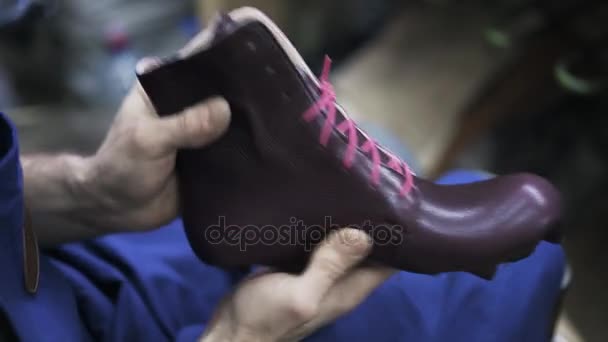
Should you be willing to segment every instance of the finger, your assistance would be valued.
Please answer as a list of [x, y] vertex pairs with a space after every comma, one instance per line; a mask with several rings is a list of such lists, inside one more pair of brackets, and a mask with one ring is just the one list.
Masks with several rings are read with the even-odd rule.
[[312, 256], [310, 263], [304, 273], [300, 276], [301, 280], [302, 290], [308, 292], [308, 298], [320, 301], [334, 284], [351, 269], [365, 258], [369, 254], [372, 245], [371, 240], [367, 234], [360, 230], [346, 228], [335, 232], [319, 246]]
[[197, 51], [209, 45], [213, 39], [216, 33], [216, 29], [217, 25], [220, 21], [221, 17], [218, 13], [208, 21], [208, 22], [205, 28], [189, 41], [183, 48], [179, 50], [178, 54], [181, 56], [188, 56], [193, 54]]
[[[144, 117], [157, 118], [158, 115], [141, 83], [137, 82], [130, 90], [123, 101], [119, 113], [131, 119], [137, 120]], [[142, 74], [148, 72], [162, 64], [161, 60], [156, 57], [146, 57], [140, 60], [139, 60], [135, 67], [137, 74]]]
[[137, 62], [136, 67], [136, 73], [139, 74], [143, 74], [147, 72], [151, 71], [161, 65], [161, 59], [157, 57], [144, 57]]
[[228, 104], [223, 98], [213, 98], [200, 104], [189, 108], [178, 114], [164, 117], [156, 120], [155, 134], [159, 136], [159, 141], [166, 149], [193, 148], [202, 147], [216, 140], [227, 130], [230, 120], [230, 109]]
[[371, 293], [393, 275], [398, 271], [389, 267], [379, 266], [365, 266], [354, 270], [339, 280], [329, 291], [326, 295], [315, 319], [311, 324], [315, 324], [319, 326], [330, 322], [352, 310], [364, 301]]

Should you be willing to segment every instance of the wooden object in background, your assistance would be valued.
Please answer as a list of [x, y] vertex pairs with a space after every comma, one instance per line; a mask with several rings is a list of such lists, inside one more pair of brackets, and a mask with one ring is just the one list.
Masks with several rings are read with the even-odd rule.
[[485, 83], [484, 90], [474, 97], [468, 106], [458, 114], [459, 119], [454, 122], [453, 128], [453, 134], [430, 173], [432, 177], [437, 177], [454, 166], [455, 162], [467, 147], [496, 126], [503, 117], [531, 112], [537, 109], [541, 109], [549, 101], [562, 93], [555, 81], [554, 74], [554, 65], [567, 48], [563, 42], [555, 37], [544, 35], [538, 37], [528, 48], [510, 62], [506, 67]]
[[450, 143], [460, 119], [460, 114], [483, 87], [487, 79], [502, 67], [509, 56], [502, 51], [489, 48], [483, 39], [483, 31], [490, 19], [487, 13], [478, 9], [459, 6], [443, 11], [435, 7], [421, 6], [409, 6], [369, 45], [354, 55], [339, 68], [333, 78], [340, 102], [358, 120], [367, 121], [390, 130], [403, 140], [418, 162], [424, 174], [433, 170]]
[[274, 0], [197, 0], [197, 12], [200, 19], [205, 23], [209, 21], [217, 12], [227, 12], [233, 9], [245, 6], [255, 7], [261, 10], [281, 27], [284, 27], [287, 23], [287, 5], [288, 1]]

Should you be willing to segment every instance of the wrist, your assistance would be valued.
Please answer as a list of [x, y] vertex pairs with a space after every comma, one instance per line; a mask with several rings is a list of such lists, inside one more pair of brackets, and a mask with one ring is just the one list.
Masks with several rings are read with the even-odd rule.
[[99, 212], [102, 205], [99, 194], [98, 188], [95, 184], [96, 175], [94, 175], [93, 169], [89, 158], [73, 155], [63, 155], [59, 157], [64, 165], [65, 175], [65, 185], [67, 190], [67, 194], [70, 201], [66, 206], [66, 212], [71, 215], [80, 216], [81, 213], [88, 212]]
[[69, 214], [76, 218], [82, 223], [91, 227], [107, 229], [102, 223], [104, 219], [109, 220], [114, 216], [114, 212], [113, 208], [114, 204], [111, 198], [105, 194], [102, 182], [103, 178], [98, 169], [95, 162], [94, 157], [82, 157], [74, 155], [66, 155], [64, 158], [69, 170], [67, 178], [67, 186], [74, 204], [70, 206]]
[[51, 156], [42, 155], [23, 157], [21, 161], [23, 170], [24, 180], [25, 200], [34, 212], [77, 218], [83, 217], [86, 213], [99, 212], [102, 205], [95, 181], [96, 177], [91, 166], [90, 159], [75, 155], [66, 154]]
[[69, 212], [78, 207], [85, 206], [90, 206], [92, 201], [80, 195], [85, 187], [87, 180], [87, 166], [82, 157], [66, 154], [52, 156], [46, 155], [39, 155], [23, 157], [21, 158], [24, 180], [25, 199], [34, 211], [54, 213], [55, 212]]
[[97, 188], [95, 185], [96, 176], [91, 165], [90, 158], [87, 158], [74, 155], [62, 155], [67, 170], [67, 185], [71, 197], [75, 203], [72, 207], [75, 210], [79, 210], [79, 207], [87, 209], [94, 209], [100, 205], [99, 197]]

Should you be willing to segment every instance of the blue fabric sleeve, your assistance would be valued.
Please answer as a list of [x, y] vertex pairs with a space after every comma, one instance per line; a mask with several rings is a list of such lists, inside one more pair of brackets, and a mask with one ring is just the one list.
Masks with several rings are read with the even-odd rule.
[[65, 245], [51, 253], [52, 262], [74, 286], [75, 295], [79, 300], [81, 318], [87, 329], [109, 341], [131, 341], [135, 340], [166, 341], [185, 340], [198, 329], [198, 336], [202, 332], [201, 325], [209, 320], [217, 304], [246, 273], [230, 272], [202, 263], [191, 251], [180, 219], [167, 226], [151, 232], [117, 234], [82, 243]]
[[176, 337], [175, 342], [198, 342], [203, 333], [205, 326], [203, 325], [193, 325], [182, 328], [179, 332]]
[[76, 299], [73, 295], [71, 285], [49, 262], [47, 258], [40, 258], [40, 280], [38, 290], [35, 296], [26, 292], [23, 281], [23, 242], [22, 229], [24, 216], [23, 183], [19, 157], [18, 139], [15, 129], [7, 116], [0, 112], [0, 268], [3, 274], [0, 284], [0, 309], [7, 317], [19, 340], [27, 342], [32, 341], [90, 341], [90, 336], [81, 323]]

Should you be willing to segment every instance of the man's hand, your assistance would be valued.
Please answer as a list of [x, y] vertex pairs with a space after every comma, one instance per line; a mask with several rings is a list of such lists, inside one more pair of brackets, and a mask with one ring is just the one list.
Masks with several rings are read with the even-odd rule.
[[[230, 118], [229, 106], [225, 100], [216, 98], [172, 116], [158, 118], [141, 87], [136, 86], [126, 98], [110, 131], [100, 149], [90, 160], [88, 180], [88, 186], [96, 192], [104, 207], [108, 209], [107, 213], [113, 216], [113, 224], [125, 226], [131, 229], [148, 229], [157, 227], [168, 222], [176, 217], [178, 209], [177, 184], [174, 170], [176, 151], [181, 148], [197, 148], [205, 146], [217, 139], [227, 129]], [[143, 60], [138, 67], [146, 69], [155, 62], [152, 60]]]
[[[35, 225], [42, 244], [53, 244], [73, 240], [93, 237], [106, 233], [129, 230], [134, 231], [156, 228], [174, 219], [178, 213], [177, 183], [174, 169], [177, 149], [203, 147], [220, 137], [227, 129], [230, 119], [230, 110], [226, 101], [219, 98], [212, 99], [174, 115], [161, 118], [157, 116], [141, 86], [136, 84], [124, 101], [104, 142], [95, 155], [87, 158], [67, 154], [56, 156], [34, 156], [22, 158], [26, 203], [35, 214], [66, 219], [74, 226], [63, 225], [60, 232], [41, 225]], [[140, 71], [153, 67], [156, 62], [152, 59], [141, 60], [138, 66]]]
[[347, 228], [332, 234], [315, 252], [306, 270], [300, 275], [267, 272], [254, 275], [243, 282], [220, 306], [201, 341], [205, 342], [262, 341], [266, 342], [287, 341], [298, 341], [356, 307], [378, 286], [394, 273], [393, 269], [377, 266], [357, 266], [371, 251], [370, 238], [363, 231]]

